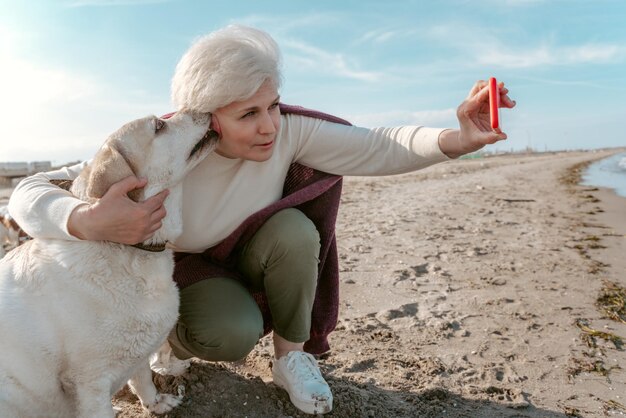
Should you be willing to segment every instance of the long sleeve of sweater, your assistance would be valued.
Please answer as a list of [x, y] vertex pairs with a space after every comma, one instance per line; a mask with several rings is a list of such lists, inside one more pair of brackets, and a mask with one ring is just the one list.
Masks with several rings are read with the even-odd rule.
[[294, 117], [299, 119], [297, 123], [285, 123], [285, 130], [299, 130], [295, 132], [283, 132], [283, 137], [295, 138], [299, 140], [295, 161], [318, 170], [338, 175], [373, 176], [400, 174], [417, 170], [450, 159], [439, 149], [438, 138], [443, 129], [415, 126], [407, 126], [392, 128], [381, 128], [369, 129], [332, 123], [312, 118]]
[[21, 181], [12, 193], [8, 207], [9, 213], [29, 236], [40, 238], [52, 238], [68, 240], [79, 240], [67, 231], [67, 223], [70, 215], [76, 207], [86, 203], [78, 199], [68, 192], [50, 183], [50, 180], [74, 180], [89, 162], [84, 162], [76, 165], [49, 172], [36, 174]]

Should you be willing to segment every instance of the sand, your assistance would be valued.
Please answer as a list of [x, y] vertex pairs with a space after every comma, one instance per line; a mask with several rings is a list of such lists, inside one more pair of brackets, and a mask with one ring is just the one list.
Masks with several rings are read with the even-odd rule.
[[[340, 320], [331, 340], [332, 351], [319, 361], [335, 396], [333, 417], [593, 417], [626, 415], [626, 353], [611, 336], [626, 338], [626, 325], [606, 318], [595, 302], [610, 282], [626, 288], [626, 200], [607, 190], [578, 185], [576, 172], [586, 164], [616, 151], [603, 151], [501, 156], [448, 162], [412, 174], [380, 178], [346, 178], [337, 229], [341, 269], [341, 297]], [[184, 402], [168, 417], [305, 417], [291, 405], [286, 394], [271, 383], [271, 343], [265, 338], [245, 360], [235, 364], [194, 361], [188, 373], [180, 378], [154, 376], [159, 387], [170, 392], [184, 391]], [[123, 418], [143, 416], [135, 397], [125, 389], [114, 398]], [[596, 330], [609, 340], [589, 335]]]

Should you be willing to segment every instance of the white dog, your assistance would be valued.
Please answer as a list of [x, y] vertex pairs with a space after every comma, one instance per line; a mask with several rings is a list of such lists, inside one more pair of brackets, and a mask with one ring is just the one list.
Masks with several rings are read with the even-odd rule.
[[[114, 417], [111, 396], [127, 382], [149, 412], [165, 413], [181, 401], [177, 396], [156, 393], [148, 361], [150, 355], [158, 350], [177, 320], [179, 301], [177, 289], [172, 279], [174, 263], [171, 250], [155, 252], [115, 243], [34, 239], [10, 252], [0, 263], [0, 417]], [[122, 127], [108, 139], [90, 164], [73, 183], [71, 192], [83, 200], [92, 201], [102, 196], [112, 184], [130, 175], [145, 177], [149, 182], [134, 200], [141, 201], [168, 187], [170, 193], [165, 202], [167, 215], [152, 239], [143, 243], [152, 250], [182, 233], [182, 178], [214, 149], [217, 134], [209, 129], [210, 115], [180, 112], [168, 120], [149, 117], [134, 121]]]
[[25, 234], [9, 214], [7, 206], [0, 206], [0, 259], [5, 255], [4, 247], [6, 244], [7, 249], [10, 250], [16, 247], [29, 238]]
[[0, 222], [0, 259], [4, 257], [5, 253], [5, 250], [4, 245], [6, 244], [10, 244], [10, 236], [9, 232], [5, 226]]

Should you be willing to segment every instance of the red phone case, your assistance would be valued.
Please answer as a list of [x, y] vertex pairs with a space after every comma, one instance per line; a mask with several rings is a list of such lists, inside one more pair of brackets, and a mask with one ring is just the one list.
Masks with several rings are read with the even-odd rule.
[[496, 78], [492, 77], [489, 80], [489, 102], [490, 110], [491, 126], [493, 130], [499, 133], [501, 132], [500, 128], [499, 105], [500, 97], [499, 93], [499, 89]]

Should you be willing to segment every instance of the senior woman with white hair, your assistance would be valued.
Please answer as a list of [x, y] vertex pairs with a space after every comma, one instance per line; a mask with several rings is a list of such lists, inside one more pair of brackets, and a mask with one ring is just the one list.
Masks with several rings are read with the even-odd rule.
[[[196, 41], [178, 63], [172, 85], [172, 98], [177, 107], [212, 113], [212, 127], [219, 136], [218, 147], [184, 181], [183, 232], [178, 241], [169, 244], [177, 251], [177, 268], [190, 260], [195, 260], [174, 274], [181, 287], [180, 319], [169, 340], [173, 354], [182, 359], [197, 357], [211, 361], [231, 361], [245, 357], [264, 333], [267, 320], [251, 292], [260, 292], [265, 295], [271, 320], [275, 358], [272, 369], [274, 382], [286, 390], [295, 406], [307, 413], [324, 413], [332, 410], [332, 393], [313, 356], [305, 351], [305, 343], [312, 335], [312, 313], [317, 296], [321, 247], [327, 245], [326, 238], [320, 238], [319, 220], [311, 221], [303, 209], [287, 206], [273, 212], [262, 212], [284, 200], [285, 182], [294, 163], [334, 175], [389, 175], [409, 172], [477, 150], [486, 145], [506, 138], [505, 133], [493, 132], [489, 126], [487, 82], [478, 81], [457, 111], [460, 129], [437, 129], [414, 126], [369, 129], [350, 126], [321, 113], [296, 111], [281, 115], [279, 90], [281, 83], [279, 48], [266, 32], [243, 26], [228, 26]], [[74, 179], [88, 162], [63, 170], [36, 175], [25, 180], [14, 191], [10, 204], [11, 213], [30, 235], [72, 239], [103, 240], [132, 244], [146, 240], [158, 229], [165, 214], [162, 203], [167, 195], [166, 191], [143, 202], [136, 203], [127, 198], [127, 192], [144, 186], [144, 180], [130, 177], [114, 185], [97, 203], [89, 205], [74, 198], [50, 184], [50, 179]], [[227, 257], [235, 276], [204, 269], [205, 263], [211, 263], [211, 250], [219, 247], [248, 219], [262, 219], [250, 234], [238, 235]], [[501, 107], [512, 108], [515, 104], [502, 86]]]

